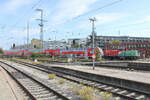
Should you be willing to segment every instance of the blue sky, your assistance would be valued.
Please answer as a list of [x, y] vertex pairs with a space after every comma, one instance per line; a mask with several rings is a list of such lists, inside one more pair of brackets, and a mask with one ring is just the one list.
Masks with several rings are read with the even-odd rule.
[[[39, 35], [40, 30], [38, 24], [40, 23], [34, 19], [40, 18], [40, 13], [34, 10], [41, 7], [44, 11], [44, 17], [47, 21], [44, 27], [44, 41], [49, 39], [54, 40], [56, 36], [56, 40], [71, 38], [79, 38], [83, 37], [84, 38], [91, 34], [91, 24], [88, 19], [92, 17], [97, 17], [96, 28], [97, 35], [110, 35], [131, 36], [135, 36], [150, 37], [150, 0], [123, 0], [118, 3], [100, 10], [94, 11], [91, 13], [90, 11], [101, 7], [112, 2], [116, 1], [118, 0], [0, 0], [0, 36], [1, 38], [0, 43], [0, 47], [7, 49], [9, 49], [12, 44], [15, 43], [18, 45], [26, 43], [26, 25], [28, 20], [30, 23], [30, 39], [35, 38], [39, 39], [40, 33]], [[85, 15], [83, 14], [88, 13], [84, 16], [78, 17], [81, 15]], [[119, 33], [120, 30], [120, 35]]]

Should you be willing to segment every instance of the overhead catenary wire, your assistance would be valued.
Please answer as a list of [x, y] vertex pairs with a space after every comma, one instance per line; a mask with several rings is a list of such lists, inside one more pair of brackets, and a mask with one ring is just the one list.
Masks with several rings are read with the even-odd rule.
[[119, 0], [112, 2], [100, 7], [89, 11], [83, 14], [79, 15], [75, 17], [70, 20], [68, 20], [64, 23], [67, 23], [71, 21], [75, 20], [81, 17], [88, 15], [88, 14], [93, 13], [99, 10], [101, 10], [105, 8], [109, 7], [113, 5], [123, 1], [124, 0]]
[[[40, 6], [42, 1], [46, 1], [44, 0], [38, 0], [38, 1], [34, 3], [31, 7], [23, 12], [24, 13], [19, 15], [21, 16], [18, 16], [16, 20], [13, 24], [9, 25], [5, 25], [5, 27], [4, 28], [10, 31], [7, 31], [10, 33], [12, 28], [16, 28], [17, 24], [18, 26], [21, 21], [22, 23], [22, 19], [25, 19], [23, 18], [28, 17], [30, 12], [33, 12], [33, 10], [36, 10], [34, 9]], [[13, 36], [9, 36], [13, 38], [15, 37]], [[25, 23], [26, 23], [26, 22], [25, 21]]]
[[[44, 0], [40, 0], [34, 4], [33, 5], [33, 6], [24, 12], [20, 18], [19, 16], [19, 18], [16, 22], [12, 27], [16, 27], [15, 26], [19, 24], [17, 23], [20, 23], [22, 19], [28, 15], [29, 15], [29, 12], [31, 12], [35, 10], [35, 8], [39, 6], [39, 4]], [[28, 14], [27, 15], [27, 13], [28, 13]]]
[[122, 1], [124, 0], [118, 0], [113, 2], [112, 2], [105, 5], [99, 8], [98, 8], [91, 10], [90, 11], [80, 15], [74, 18], [75, 19], [79, 18], [80, 17], [85, 16], [91, 13], [93, 13], [99, 10], [103, 9], [107, 7], [109, 7]]

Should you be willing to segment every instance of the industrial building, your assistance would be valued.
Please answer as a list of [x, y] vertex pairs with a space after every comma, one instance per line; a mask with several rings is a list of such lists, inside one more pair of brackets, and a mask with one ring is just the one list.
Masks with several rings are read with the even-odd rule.
[[[122, 43], [124, 43], [135, 42], [133, 43], [138, 42], [136, 43], [143, 42], [150, 42], [150, 38], [144, 37], [136, 37], [122, 36], [95, 36], [95, 43], [96, 47], [101, 47], [99, 48], [105, 49], [107, 43], [110, 43], [114, 40], [119, 40], [121, 44]], [[91, 47], [92, 43], [93, 42], [89, 42], [89, 47]], [[91, 39], [88, 39], [88, 41], [91, 41]]]
[[65, 40], [61, 40], [59, 41], [53, 40], [55, 41], [44, 41], [44, 45], [43, 43], [44, 49], [65, 49], [70, 47]]

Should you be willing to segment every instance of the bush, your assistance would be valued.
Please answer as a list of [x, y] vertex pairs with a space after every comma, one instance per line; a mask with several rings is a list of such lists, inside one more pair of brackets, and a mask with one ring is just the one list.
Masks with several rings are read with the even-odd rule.
[[74, 85], [72, 85], [70, 89], [71, 91], [77, 95], [79, 95], [79, 92], [80, 88]]
[[47, 55], [42, 55], [35, 53], [33, 53], [29, 56], [34, 59], [37, 58], [45, 57]]
[[54, 74], [50, 74], [48, 75], [49, 79], [53, 79], [56, 78], [56, 75]]
[[79, 95], [81, 99], [88, 100], [93, 100], [94, 95], [93, 94], [94, 91], [93, 88], [89, 87], [84, 87], [79, 91]]

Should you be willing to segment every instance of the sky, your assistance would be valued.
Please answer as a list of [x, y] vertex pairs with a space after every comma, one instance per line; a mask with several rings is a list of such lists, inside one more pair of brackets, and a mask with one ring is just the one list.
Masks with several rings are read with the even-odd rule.
[[[19, 45], [27, 43], [27, 22], [29, 22], [30, 27], [29, 32], [30, 30], [30, 39], [35, 38], [40, 39], [40, 29], [39, 25], [40, 21], [35, 20], [40, 18], [40, 12], [36, 11], [37, 8], [43, 9], [44, 15], [44, 40], [58, 40], [70, 38], [84, 38], [88, 37], [91, 33], [91, 23], [88, 19], [94, 17], [98, 20], [95, 23], [96, 30], [97, 35], [108, 36], [127, 36], [146, 37], [150, 37], [150, 0], [0, 0], [0, 38], [1, 36], [0, 43], [0, 47], [5, 49], [9, 49], [14, 42], [17, 45]], [[119, 2], [110, 6], [104, 7], [104, 6], [116, 1], [120, 1]], [[98, 9], [103, 7], [103, 9]]]

